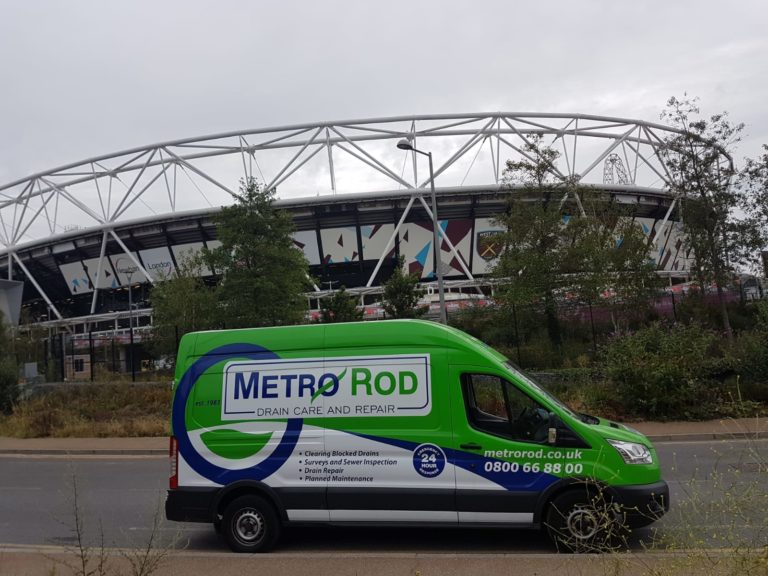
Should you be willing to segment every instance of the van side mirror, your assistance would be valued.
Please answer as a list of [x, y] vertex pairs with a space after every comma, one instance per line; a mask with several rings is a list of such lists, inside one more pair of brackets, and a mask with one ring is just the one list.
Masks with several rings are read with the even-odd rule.
[[556, 445], [557, 441], [557, 429], [551, 426], [548, 430], [548, 444], [552, 445]]
[[547, 444], [555, 446], [562, 447], [585, 448], [589, 448], [589, 445], [575, 433], [554, 413], [550, 413], [549, 418], [549, 426], [547, 440]]
[[551, 445], [556, 445], [557, 441], [557, 431], [559, 418], [553, 413], [549, 413], [549, 424], [547, 442]]

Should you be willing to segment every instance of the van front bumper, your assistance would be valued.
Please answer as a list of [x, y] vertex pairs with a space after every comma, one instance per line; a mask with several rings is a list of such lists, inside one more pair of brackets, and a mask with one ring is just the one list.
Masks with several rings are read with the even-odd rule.
[[662, 480], [653, 484], [624, 486], [617, 486], [611, 487], [615, 504], [620, 504], [626, 519], [626, 524], [632, 528], [638, 528], [650, 524], [663, 516], [669, 509], [669, 489], [667, 483]]

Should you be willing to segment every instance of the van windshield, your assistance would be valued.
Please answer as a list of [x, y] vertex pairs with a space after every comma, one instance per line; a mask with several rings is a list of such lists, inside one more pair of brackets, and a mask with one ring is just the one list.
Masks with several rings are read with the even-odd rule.
[[573, 417], [578, 419], [580, 417], [558, 399], [546, 390], [532, 378], [509, 360], [506, 360], [504, 364], [507, 368], [528, 385], [538, 391], [543, 396], [550, 400], [554, 404]]

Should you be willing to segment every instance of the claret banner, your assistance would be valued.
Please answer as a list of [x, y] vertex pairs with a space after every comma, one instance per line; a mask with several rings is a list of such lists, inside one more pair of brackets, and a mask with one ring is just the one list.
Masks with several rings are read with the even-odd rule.
[[223, 377], [222, 420], [255, 420], [281, 418], [324, 418], [347, 417], [416, 416], [429, 414], [431, 407], [430, 358], [428, 354], [418, 355], [404, 355], [247, 361], [230, 362], [225, 366]]

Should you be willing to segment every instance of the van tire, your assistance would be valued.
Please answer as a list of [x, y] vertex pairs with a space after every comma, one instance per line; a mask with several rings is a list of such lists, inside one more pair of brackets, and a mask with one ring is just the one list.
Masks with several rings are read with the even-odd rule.
[[585, 488], [577, 490], [570, 490], [555, 497], [548, 506], [545, 525], [549, 536], [558, 551], [577, 553], [597, 553], [610, 551], [625, 547], [627, 531], [618, 509], [614, 506], [605, 493], [597, 489], [593, 490]]
[[266, 552], [272, 549], [276, 543], [280, 535], [281, 526], [279, 518], [274, 508], [268, 501], [261, 497], [253, 495], [245, 495], [237, 498], [227, 505], [224, 511], [221, 526], [224, 539], [233, 551], [244, 553], [257, 553]]

